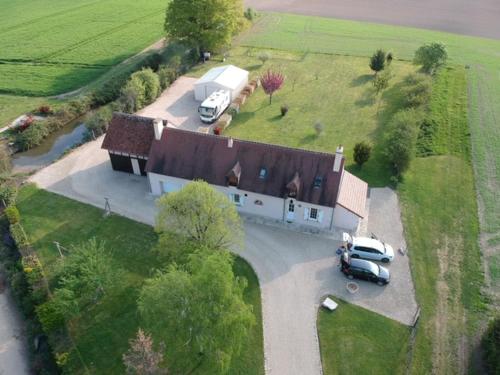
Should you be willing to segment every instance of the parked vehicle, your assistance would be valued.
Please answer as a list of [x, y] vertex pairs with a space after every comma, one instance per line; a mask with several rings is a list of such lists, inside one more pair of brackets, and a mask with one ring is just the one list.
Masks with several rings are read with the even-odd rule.
[[391, 246], [375, 238], [359, 237], [351, 237], [348, 233], [344, 233], [344, 241], [347, 242], [347, 247], [349, 254], [352, 258], [363, 258], [387, 263], [393, 261], [394, 257], [394, 251]]
[[214, 92], [207, 98], [202, 102], [198, 109], [200, 116], [201, 121], [205, 123], [212, 123], [216, 121], [224, 112], [228, 108], [230, 104], [230, 91], [220, 90]]
[[355, 278], [374, 282], [381, 286], [388, 284], [390, 281], [390, 274], [388, 269], [370, 261], [359, 259], [352, 259], [346, 251], [341, 257], [341, 271], [345, 274], [347, 278], [351, 279]]

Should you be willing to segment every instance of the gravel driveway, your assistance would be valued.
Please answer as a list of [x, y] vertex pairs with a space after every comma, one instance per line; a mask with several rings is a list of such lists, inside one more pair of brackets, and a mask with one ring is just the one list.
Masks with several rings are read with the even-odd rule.
[[500, 13], [500, 1], [496, 0], [425, 0], [421, 1], [409, 0], [309, 0], [245, 0], [245, 6], [253, 7], [259, 10], [301, 14], [326, 17], [330, 17], [414, 27], [437, 30], [461, 34], [500, 39], [500, 29], [499, 25]]
[[[346, 279], [338, 270], [338, 259], [334, 252], [339, 243], [319, 236], [289, 231], [284, 229], [245, 222], [246, 247], [240, 254], [251, 263], [260, 280], [263, 303], [264, 331], [264, 342], [267, 374], [321, 374], [321, 365], [316, 328], [317, 309], [322, 296], [332, 294], [406, 324], [411, 324], [417, 308], [407, 257], [399, 255], [389, 267], [392, 275], [392, 283], [385, 287], [359, 281], [360, 289], [355, 295], [346, 291]], [[150, 196], [146, 178], [112, 171], [106, 151], [100, 150], [101, 138], [79, 148], [63, 159], [35, 174], [31, 179], [41, 187], [83, 202], [103, 207], [105, 197], [111, 197], [111, 209], [115, 212], [148, 224], [153, 224], [155, 213], [154, 198]], [[389, 189], [371, 189], [370, 210], [367, 231], [377, 233], [393, 245], [395, 249], [404, 246], [397, 195]]]

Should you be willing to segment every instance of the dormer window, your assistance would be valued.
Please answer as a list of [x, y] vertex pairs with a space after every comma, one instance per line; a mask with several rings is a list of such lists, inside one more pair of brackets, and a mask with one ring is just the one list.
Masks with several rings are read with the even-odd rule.
[[231, 170], [230, 170], [226, 176], [228, 185], [237, 187], [239, 184], [239, 182], [241, 174], [241, 167], [239, 162], [237, 162]]
[[262, 180], [266, 179], [267, 175], [267, 169], [265, 168], [261, 168], [259, 174], [259, 179], [263, 179]]
[[323, 178], [321, 176], [317, 176], [314, 180], [313, 187], [316, 188], [320, 188], [322, 184]]
[[300, 178], [298, 173], [296, 172], [292, 180], [287, 184], [286, 188], [286, 192], [288, 197], [294, 197], [294, 198], [298, 196], [300, 188]]

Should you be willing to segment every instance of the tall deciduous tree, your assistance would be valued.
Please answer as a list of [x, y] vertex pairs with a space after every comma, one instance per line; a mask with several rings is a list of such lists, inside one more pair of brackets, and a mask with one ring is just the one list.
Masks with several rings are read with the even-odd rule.
[[182, 190], [164, 195], [158, 201], [159, 212], [156, 221], [156, 230], [161, 233], [173, 233], [206, 248], [215, 249], [227, 248], [241, 244], [243, 234], [241, 220], [233, 203], [223, 194], [216, 190], [207, 183], [202, 181], [195, 181], [185, 186]]
[[415, 53], [414, 60], [415, 65], [422, 65], [422, 69], [426, 72], [431, 74], [440, 66], [445, 64], [448, 56], [446, 46], [442, 43], [435, 42], [422, 45]]
[[226, 373], [233, 355], [237, 354], [251, 327], [256, 322], [251, 307], [243, 301], [243, 292], [246, 286], [246, 280], [235, 277], [232, 270], [233, 257], [226, 251], [211, 252], [201, 251], [193, 255], [187, 267], [183, 268], [172, 266], [165, 272], [160, 272], [151, 279], [147, 280], [141, 292], [138, 304], [141, 315], [156, 339], [170, 343], [167, 349], [167, 358], [175, 358], [171, 365], [172, 370], [182, 373], [186, 373], [202, 361], [206, 367], [211, 369], [212, 373]]
[[280, 72], [278, 72], [269, 70], [261, 76], [260, 79], [261, 84], [264, 91], [269, 97], [269, 103], [272, 104], [272, 98], [273, 94], [281, 88], [285, 80], [285, 76]]
[[386, 58], [386, 54], [383, 50], [379, 49], [371, 57], [369, 66], [375, 73], [376, 74], [381, 71], [385, 68]]
[[165, 369], [160, 367], [163, 361], [163, 353], [165, 349], [164, 345], [160, 345], [159, 351], [155, 351], [153, 347], [153, 341], [151, 336], [147, 334], [141, 329], [139, 329], [135, 338], [130, 341], [130, 348], [123, 356], [123, 362], [126, 368], [127, 374], [140, 375], [165, 375], [169, 372]]
[[181, 41], [200, 50], [213, 51], [230, 44], [232, 38], [237, 32], [242, 24], [243, 16], [243, 4], [241, 0], [171, 0], [168, 5], [166, 12], [165, 25], [164, 25], [167, 37]]

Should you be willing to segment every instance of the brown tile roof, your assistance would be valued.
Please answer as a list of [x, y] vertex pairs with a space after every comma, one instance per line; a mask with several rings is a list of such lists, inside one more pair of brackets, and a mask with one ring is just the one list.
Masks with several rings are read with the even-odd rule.
[[114, 113], [101, 148], [111, 151], [127, 153], [147, 157], [150, 151], [152, 142], [155, 137], [153, 123], [154, 119], [139, 116], [120, 113]]
[[[293, 179], [300, 184], [298, 191], [297, 200], [325, 206], [335, 207], [341, 174], [333, 171], [335, 155], [234, 139], [232, 147], [228, 147], [228, 138], [170, 128], [165, 128], [160, 141], [154, 139], [146, 168], [148, 172], [191, 180], [202, 179], [214, 185], [227, 186], [227, 174], [239, 162], [241, 170], [239, 189], [262, 194], [279, 197], [284, 197], [286, 193], [286, 186]], [[316, 177], [322, 177], [321, 187], [314, 187], [314, 181]], [[265, 178], [259, 178], [261, 168], [266, 168], [267, 172]], [[298, 172], [298, 178], [294, 177]]]
[[368, 190], [368, 184], [362, 180], [348, 172], [344, 170], [337, 202], [339, 205], [352, 212], [362, 218], [365, 216], [367, 194]]

